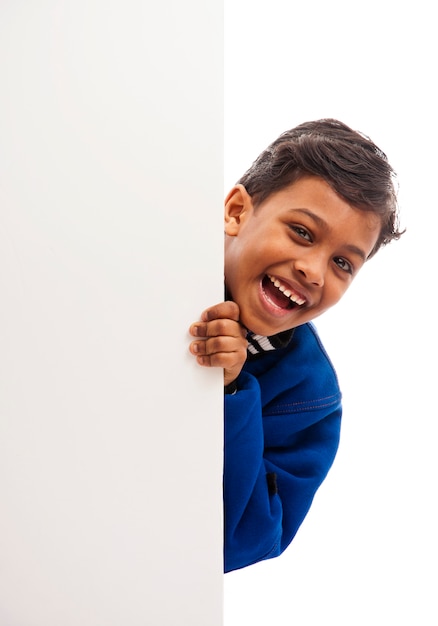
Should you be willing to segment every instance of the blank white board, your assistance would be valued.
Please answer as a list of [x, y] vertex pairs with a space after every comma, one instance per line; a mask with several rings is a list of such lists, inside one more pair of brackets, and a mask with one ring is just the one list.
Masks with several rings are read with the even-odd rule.
[[0, 9], [0, 171], [0, 623], [10, 626], [215, 625], [222, 624], [222, 409], [220, 372], [198, 368], [188, 353], [188, 328], [206, 306], [222, 299], [223, 266], [221, 221], [223, 188], [222, 141], [222, 7], [220, 1], [155, 4], [133, 0], [104, 2], [100, 0], [2, 2]]

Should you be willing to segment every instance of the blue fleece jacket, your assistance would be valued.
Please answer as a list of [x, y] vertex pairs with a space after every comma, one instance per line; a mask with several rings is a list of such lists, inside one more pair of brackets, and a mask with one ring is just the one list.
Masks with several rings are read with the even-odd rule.
[[312, 324], [306, 324], [295, 329], [293, 336], [287, 347], [249, 356], [237, 380], [237, 392], [225, 397], [224, 517], [225, 525], [224, 558], [226, 572], [280, 555], [291, 542], [309, 509], [315, 494], [332, 464], [338, 448], [341, 416], [341, 395], [335, 371]]

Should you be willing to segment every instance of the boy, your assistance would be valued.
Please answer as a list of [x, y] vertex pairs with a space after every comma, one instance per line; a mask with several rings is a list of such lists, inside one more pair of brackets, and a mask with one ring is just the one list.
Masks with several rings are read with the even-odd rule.
[[310, 507], [314, 496], [332, 464], [338, 447], [341, 415], [341, 396], [335, 371], [310, 321], [337, 303], [365, 262], [382, 246], [399, 237], [396, 197], [393, 182], [394, 173], [385, 156], [369, 139], [336, 120], [327, 119], [303, 124], [284, 133], [263, 152], [229, 193], [225, 201], [225, 274], [226, 300], [207, 309], [189, 330], [195, 338], [189, 348], [202, 366], [223, 367], [225, 392], [225, 451], [224, 470], [225, 572], [280, 555], [292, 540]]

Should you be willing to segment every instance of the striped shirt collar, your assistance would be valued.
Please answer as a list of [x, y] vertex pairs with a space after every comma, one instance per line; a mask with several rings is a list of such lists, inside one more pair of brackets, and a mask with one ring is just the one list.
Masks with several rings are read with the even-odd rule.
[[294, 329], [290, 329], [269, 337], [255, 334], [250, 331], [247, 332], [248, 350], [249, 354], [255, 355], [264, 352], [283, 348], [287, 346], [292, 338]]

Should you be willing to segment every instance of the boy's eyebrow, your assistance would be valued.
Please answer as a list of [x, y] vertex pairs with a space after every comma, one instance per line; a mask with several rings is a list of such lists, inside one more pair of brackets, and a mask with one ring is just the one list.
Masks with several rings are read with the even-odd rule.
[[[327, 228], [328, 226], [324, 219], [314, 213], [308, 209], [304, 208], [295, 208], [290, 210], [291, 213], [299, 212], [305, 214], [311, 219], [321, 228]], [[360, 248], [352, 244], [346, 244], [345, 247], [346, 249], [360, 257], [364, 262], [367, 260], [367, 256], [364, 251]]]
[[345, 247], [346, 249], [360, 257], [364, 263], [367, 259], [367, 255], [364, 253], [365, 252], [356, 246], [351, 244], [347, 244]]
[[327, 223], [319, 216], [314, 213], [308, 209], [304, 208], [293, 208], [288, 211], [292, 213], [299, 212], [304, 214], [311, 218], [319, 227], [326, 227], [327, 229]]

